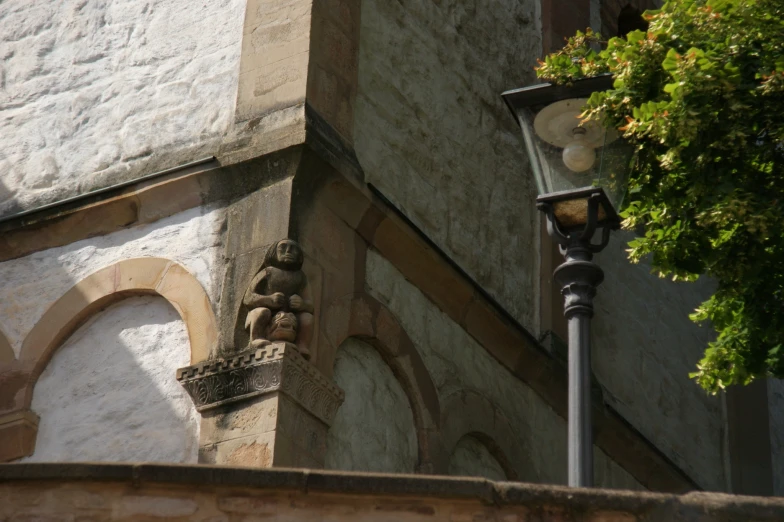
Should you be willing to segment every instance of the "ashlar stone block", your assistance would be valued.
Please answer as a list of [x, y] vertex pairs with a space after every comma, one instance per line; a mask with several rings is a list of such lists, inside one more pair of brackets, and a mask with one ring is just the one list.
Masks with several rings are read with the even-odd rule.
[[283, 342], [276, 342], [258, 349], [245, 351], [227, 359], [218, 359], [179, 369], [176, 377], [191, 397], [202, 416], [199, 461], [206, 463], [253, 467], [323, 467], [326, 445], [326, 434], [344, 397], [343, 392], [300, 355], [295, 345]]
[[13, 412], [0, 416], [0, 462], [8, 462], [25, 456], [32, 455], [34, 451], [39, 419], [31, 410], [23, 410]]

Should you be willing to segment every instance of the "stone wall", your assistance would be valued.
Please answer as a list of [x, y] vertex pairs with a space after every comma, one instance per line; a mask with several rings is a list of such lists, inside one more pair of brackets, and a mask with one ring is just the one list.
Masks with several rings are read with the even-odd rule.
[[[374, 185], [530, 332], [541, 334], [538, 292], [540, 272], [554, 268], [539, 265], [539, 221], [532, 204], [534, 193], [518, 127], [500, 102], [501, 91], [535, 82], [531, 67], [542, 51], [537, 2], [487, 3], [363, 0], [358, 91], [355, 121], [357, 154], [367, 181]], [[708, 396], [688, 378], [711, 335], [709, 327], [699, 329], [687, 317], [709, 292], [708, 284], [673, 284], [650, 274], [647, 265], [633, 266], [626, 261], [624, 249], [630, 234], [618, 234], [598, 259], [608, 275], [599, 291], [594, 329], [594, 370], [609, 404], [702, 487], [717, 490], [726, 489], [723, 421], [720, 398]], [[560, 2], [547, 2], [553, 16], [574, 30], [574, 15], [599, 23], [599, 3], [578, 2], [586, 12], [559, 16]], [[425, 344], [432, 348], [446, 341], [430, 334]]]
[[[441, 404], [453, 404], [454, 410], [444, 406], [442, 413], [442, 426], [450, 425], [449, 418], [453, 416], [472, 417], [478, 425], [491, 426], [491, 419], [503, 418], [512, 427], [510, 440], [494, 440], [514, 471], [517, 480], [557, 484], [566, 482], [566, 423], [528, 387], [515, 377], [491, 356], [458, 325], [453, 322], [414, 287], [385, 259], [373, 251], [369, 251], [367, 261], [367, 283], [370, 293], [389, 308], [409, 335], [421, 356], [437, 390]], [[595, 449], [595, 483], [602, 487], [643, 489], [631, 476], [599, 450]], [[479, 395], [490, 406], [484, 409], [464, 407], [467, 401], [450, 401], [454, 396], [467, 393]], [[466, 433], [453, 434], [441, 431], [442, 439], [459, 441]], [[455, 448], [444, 448], [451, 455]], [[486, 433], [490, 438], [498, 435]]]
[[26, 336], [50, 306], [75, 284], [97, 270], [121, 260], [138, 257], [158, 256], [178, 262], [193, 274], [214, 303], [218, 301], [223, 265], [223, 239], [221, 232], [225, 217], [223, 209], [211, 207], [197, 207], [151, 223], [102, 236], [81, 240], [62, 247], [43, 250], [27, 256], [0, 263], [0, 330], [5, 333], [17, 357]]
[[618, 411], [702, 488], [723, 491], [728, 487], [725, 467], [724, 422], [720, 396], [710, 396], [687, 376], [695, 367], [712, 335], [711, 326], [700, 327], [689, 320], [688, 315], [710, 294], [711, 288], [707, 280], [696, 283], [674, 283], [651, 274], [650, 266], [644, 263], [633, 265], [626, 258], [626, 243], [634, 236], [629, 232], [619, 232], [595, 259], [605, 271], [605, 280], [598, 289], [592, 335], [593, 371], [603, 388], [604, 400]]
[[215, 153], [216, 144], [233, 123], [245, 0], [220, 0], [196, 3], [185, 0], [116, 1], [72, 0], [45, 3], [11, 0], [4, 3], [0, 18], [0, 32], [3, 36], [0, 48], [0, 114], [0, 215], [32, 207], [117, 181], [139, 161], [176, 150], [192, 160]]
[[346, 393], [345, 400], [339, 409], [328, 433], [325, 468], [353, 471], [366, 471], [411, 473], [415, 471], [417, 458], [416, 433], [412, 411], [405, 393], [390, 369], [375, 348], [359, 339], [349, 338], [339, 347], [335, 361], [333, 378], [336, 385]]
[[[26, 414], [39, 428], [24, 436], [24, 450], [6, 447], [5, 459], [29, 455], [37, 461], [86, 460], [123, 460], [195, 462], [197, 457], [198, 424], [192, 401], [186, 396], [175, 378], [176, 368], [207, 358], [216, 345], [217, 333], [213, 304], [218, 304], [224, 266], [223, 252], [225, 209], [214, 207], [196, 207], [154, 222], [0, 262], [0, 329], [8, 338], [0, 363], [0, 412], [12, 415]], [[141, 293], [165, 297], [137, 297]], [[110, 303], [118, 304], [101, 313]]]
[[364, 0], [362, 4], [358, 93], [355, 116], [355, 148], [367, 182], [373, 184], [525, 326], [536, 331], [536, 307], [538, 219], [532, 202], [535, 192], [515, 122], [500, 98], [501, 92], [533, 81], [532, 69], [541, 52], [538, 0], [429, 1], [423, 0]]
[[196, 463], [198, 451], [198, 417], [192, 402], [175, 378], [176, 368], [189, 364], [190, 352], [185, 326], [177, 313], [163, 298], [133, 297], [115, 304], [86, 323], [58, 350], [39, 379], [34, 392], [32, 409], [41, 417], [34, 455], [22, 460], [30, 462], [104, 461], [143, 461]]

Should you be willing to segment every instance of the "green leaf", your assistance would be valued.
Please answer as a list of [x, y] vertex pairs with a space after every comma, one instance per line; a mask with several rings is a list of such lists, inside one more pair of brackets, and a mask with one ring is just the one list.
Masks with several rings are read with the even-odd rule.
[[603, 115], [606, 126], [619, 130], [635, 149], [624, 208], [620, 208], [624, 228], [644, 228], [645, 234], [630, 241], [627, 249], [632, 263], [649, 256], [654, 271], [675, 280], [692, 281], [703, 273], [716, 282], [716, 292], [689, 317], [716, 330], [716, 339], [709, 344], [691, 377], [711, 394], [764, 376], [784, 377], [784, 217], [784, 2], [779, 0], [669, 0], [659, 10], [645, 12], [650, 24], [648, 34], [638, 31], [621, 38], [611, 38], [599, 54], [593, 48], [603, 43], [592, 34], [577, 35], [561, 50], [547, 57], [536, 74], [559, 83], [568, 83], [578, 77], [608, 71], [615, 75], [612, 89], [589, 97], [588, 112]]

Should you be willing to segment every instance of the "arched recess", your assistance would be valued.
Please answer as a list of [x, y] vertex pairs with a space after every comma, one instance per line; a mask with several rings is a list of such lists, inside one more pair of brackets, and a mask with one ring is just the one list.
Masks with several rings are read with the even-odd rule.
[[179, 314], [186, 325], [191, 351], [191, 364], [206, 360], [217, 342], [217, 331], [216, 320], [207, 295], [198, 280], [182, 266], [168, 259], [149, 257], [124, 260], [103, 268], [80, 281], [54, 303], [36, 324], [24, 340], [20, 355], [20, 362], [31, 369], [24, 402], [26, 408], [30, 407], [34, 386], [56, 349], [88, 318], [109, 305], [127, 297], [137, 295], [158, 295], [167, 300]]
[[466, 436], [472, 436], [484, 444], [503, 469], [508, 479], [529, 482], [538, 482], [533, 464], [529, 456], [520, 444], [510, 423], [494, 404], [478, 393], [468, 390], [462, 390], [451, 394], [444, 400], [441, 419], [441, 435], [444, 451], [436, 469], [440, 473], [447, 473], [449, 466], [448, 459], [460, 440]]
[[437, 423], [440, 416], [440, 408], [436, 389], [424, 364], [412, 341], [392, 313], [372, 296], [362, 293], [345, 296], [333, 302], [322, 315], [322, 340], [330, 344], [331, 360], [319, 360], [320, 368], [333, 368], [337, 347], [350, 337], [361, 339], [374, 347], [400, 383], [410, 403], [417, 432], [418, 454], [417, 472], [434, 473], [433, 448], [437, 446], [438, 427]]

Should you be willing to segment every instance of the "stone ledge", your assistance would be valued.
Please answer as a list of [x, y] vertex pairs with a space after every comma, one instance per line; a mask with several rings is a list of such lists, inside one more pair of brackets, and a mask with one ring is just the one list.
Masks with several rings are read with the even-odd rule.
[[65, 483], [131, 484], [134, 488], [185, 486], [199, 485], [202, 492], [217, 487], [256, 489], [260, 495], [271, 490], [295, 491], [305, 495], [343, 496], [346, 502], [353, 503], [358, 495], [380, 499], [387, 497], [424, 498], [428, 500], [448, 499], [470, 501], [497, 508], [523, 507], [533, 513], [557, 508], [570, 516], [558, 520], [582, 520], [584, 516], [610, 512], [615, 515], [600, 520], [784, 520], [784, 498], [768, 498], [697, 492], [682, 495], [591, 489], [577, 489], [555, 486], [493, 481], [476, 478], [450, 477], [281, 469], [253, 469], [198, 465], [85, 463], [34, 463], [30, 464], [0, 464], [0, 490], [18, 485], [29, 487], [49, 487], [53, 481], [59, 488]]
[[301, 405], [310, 413], [325, 423], [330, 425], [338, 408], [344, 399], [344, 392], [323, 375], [300, 355], [293, 344], [281, 342], [276, 342], [262, 348], [248, 350], [228, 359], [217, 359], [178, 369], [176, 377], [192, 398], [199, 412], [235, 402], [279, 391], [284, 393]]

